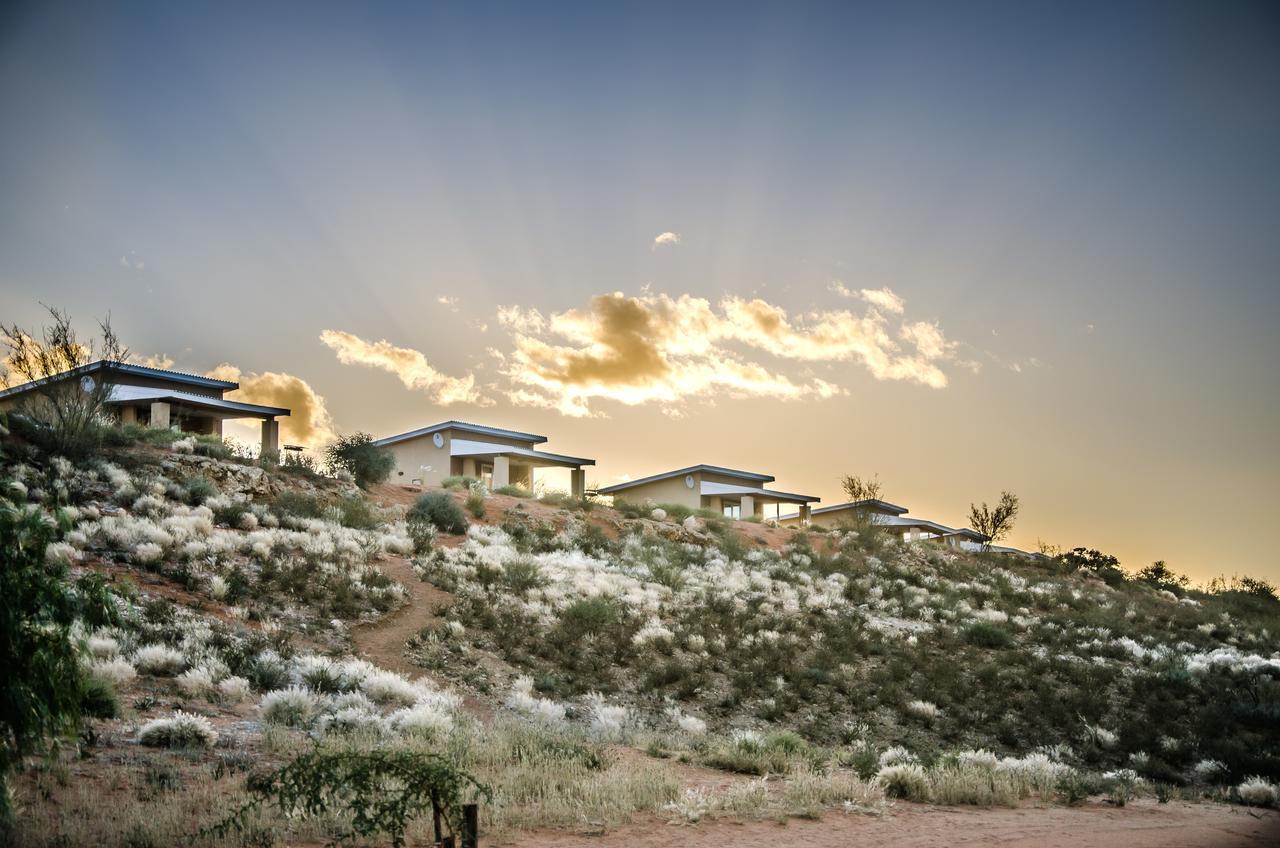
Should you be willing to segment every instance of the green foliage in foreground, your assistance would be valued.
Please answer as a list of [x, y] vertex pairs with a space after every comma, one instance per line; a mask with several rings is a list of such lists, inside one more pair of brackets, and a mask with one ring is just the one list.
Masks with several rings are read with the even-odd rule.
[[314, 749], [270, 774], [250, 777], [246, 786], [254, 798], [201, 835], [225, 836], [232, 831], [245, 832], [249, 814], [269, 804], [288, 817], [300, 815], [312, 818], [331, 816], [350, 817], [350, 831], [339, 836], [338, 842], [385, 835], [396, 848], [402, 848], [410, 823], [438, 807], [453, 832], [461, 832], [463, 803], [469, 798], [492, 799], [492, 791], [449, 760], [437, 754], [400, 749], [376, 749], [368, 751], [329, 751]]
[[[84, 692], [73, 625], [79, 620], [100, 624], [112, 616], [106, 588], [99, 580], [86, 578], [73, 586], [63, 565], [46, 563], [45, 548], [56, 539], [59, 528], [38, 512], [28, 511], [0, 499], [0, 599], [0, 656], [5, 665], [4, 684], [0, 688], [0, 781], [5, 781], [24, 755], [37, 751], [47, 740], [68, 737], [78, 730], [83, 703], [87, 695], [92, 709], [102, 709], [100, 693]], [[10, 796], [7, 787], [0, 787], [0, 833], [11, 821]]]

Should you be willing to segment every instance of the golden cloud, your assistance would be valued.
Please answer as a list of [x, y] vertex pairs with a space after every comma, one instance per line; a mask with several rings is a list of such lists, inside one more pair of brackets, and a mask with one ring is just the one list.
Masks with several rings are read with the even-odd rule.
[[288, 407], [291, 411], [290, 416], [279, 419], [282, 442], [303, 445], [313, 449], [335, 439], [335, 430], [325, 401], [304, 379], [289, 374], [272, 372], [248, 373], [229, 363], [223, 363], [206, 374], [211, 378], [239, 382], [240, 390], [230, 393], [227, 399], [276, 407]]
[[886, 288], [865, 299], [873, 305], [862, 315], [848, 310], [816, 312], [794, 319], [783, 308], [758, 298], [724, 297], [716, 306], [702, 298], [657, 294], [629, 297], [617, 293], [594, 296], [587, 310], [569, 310], [549, 316], [512, 306], [499, 309], [498, 320], [512, 335], [514, 351], [501, 358], [505, 375], [513, 382], [512, 402], [555, 408], [567, 415], [591, 415], [593, 399], [610, 399], [630, 405], [657, 402], [667, 407], [686, 397], [718, 394], [780, 398], [829, 397], [847, 390], [810, 374], [793, 376], [775, 371], [742, 352], [743, 347], [783, 360], [810, 363], [859, 362], [879, 380], [906, 380], [941, 389], [948, 382], [939, 364], [952, 358], [955, 346], [935, 323], [903, 323], [894, 335], [883, 313], [901, 311], [902, 299]]
[[488, 403], [476, 386], [474, 375], [469, 374], [464, 377], [451, 377], [440, 372], [430, 365], [423, 353], [414, 349], [398, 347], [385, 340], [370, 342], [345, 331], [325, 330], [320, 334], [320, 340], [334, 351], [342, 364], [357, 364], [384, 370], [397, 376], [406, 388], [424, 392], [440, 404], [465, 403], [484, 404]]

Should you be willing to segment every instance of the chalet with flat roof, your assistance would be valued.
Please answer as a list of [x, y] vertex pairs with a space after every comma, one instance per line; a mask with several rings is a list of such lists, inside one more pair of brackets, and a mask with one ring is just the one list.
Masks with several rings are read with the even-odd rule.
[[279, 422], [275, 419], [291, 415], [289, 409], [265, 406], [224, 399], [224, 393], [239, 389], [239, 383], [191, 374], [125, 363], [98, 361], [40, 380], [0, 391], [0, 408], [13, 409], [38, 399], [43, 388], [52, 384], [78, 384], [83, 390], [93, 391], [96, 383], [101, 382], [111, 387], [106, 405], [118, 423], [177, 429], [189, 433], [222, 436], [223, 420], [240, 419], [256, 419], [262, 422], [262, 450], [275, 452], [279, 447]]
[[585, 494], [585, 466], [595, 465], [595, 460], [542, 451], [534, 447], [548, 441], [546, 436], [452, 420], [378, 440], [374, 443], [391, 451], [397, 460], [393, 479], [416, 485], [439, 485], [446, 477], [462, 475], [479, 478], [493, 489], [508, 485], [518, 485], [533, 490], [535, 469], [558, 467], [570, 469], [570, 491], [575, 498]]
[[771, 510], [776, 516], [783, 507], [797, 507], [800, 515], [807, 519], [811, 504], [821, 500], [816, 497], [764, 488], [764, 484], [776, 480], [772, 475], [737, 470], [711, 465], [700, 464], [613, 485], [599, 489], [599, 494], [612, 496], [617, 500], [635, 503], [666, 503], [681, 504], [692, 509], [707, 508], [732, 518], [766, 518]]

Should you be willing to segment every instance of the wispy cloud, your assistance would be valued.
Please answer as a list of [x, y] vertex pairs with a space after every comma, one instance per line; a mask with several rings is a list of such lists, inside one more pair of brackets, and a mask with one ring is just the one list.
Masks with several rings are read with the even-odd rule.
[[[760, 353], [791, 364], [858, 362], [877, 379], [910, 381], [941, 389], [949, 380], [940, 365], [953, 359], [955, 347], [937, 324], [920, 321], [902, 324], [894, 331], [882, 310], [873, 306], [860, 314], [846, 309], [791, 316], [782, 308], [764, 300], [725, 296], [716, 305], [703, 298], [646, 293], [637, 298], [615, 293], [595, 296], [586, 310], [571, 310], [546, 316], [536, 310], [510, 306], [499, 310], [499, 321], [512, 335], [514, 349], [502, 358], [503, 371], [515, 386], [514, 402], [550, 407], [572, 416], [595, 414], [593, 400], [608, 399], [630, 405], [658, 403], [667, 411], [678, 411], [677, 402], [688, 397], [753, 396], [792, 399], [834, 396], [848, 390], [809, 372], [790, 373], [759, 360]], [[898, 304], [903, 302], [890, 291], [882, 290]]]
[[662, 233], [655, 237], [653, 244], [654, 249], [664, 246], [674, 246], [680, 244], [681, 240], [680, 234], [668, 231]]
[[841, 281], [837, 280], [828, 287], [831, 291], [843, 297], [856, 299], [860, 299], [886, 312], [894, 314], [902, 314], [905, 310], [905, 300], [887, 287], [876, 289], [864, 289], [852, 290], [845, 286]]
[[282, 441], [316, 448], [333, 440], [335, 436], [334, 426], [324, 398], [320, 395], [302, 378], [285, 373], [270, 372], [246, 373], [233, 364], [223, 363], [207, 373], [208, 377], [239, 382], [239, 390], [231, 393], [228, 399], [264, 405], [290, 408], [290, 415], [279, 419]]
[[333, 350], [342, 364], [356, 364], [380, 369], [397, 376], [406, 388], [423, 392], [439, 404], [466, 403], [483, 404], [488, 403], [476, 386], [474, 376], [455, 377], [444, 374], [431, 366], [423, 353], [415, 349], [398, 347], [385, 340], [371, 342], [344, 331], [325, 329], [320, 336], [321, 341]]
[[438, 297], [437, 298], [437, 303], [447, 307], [453, 312], [459, 312], [458, 304], [460, 299], [456, 296], [447, 296], [443, 295]]

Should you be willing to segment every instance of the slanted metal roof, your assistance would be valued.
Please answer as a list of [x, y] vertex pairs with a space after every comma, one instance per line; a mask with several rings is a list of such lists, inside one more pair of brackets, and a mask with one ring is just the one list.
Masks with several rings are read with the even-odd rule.
[[375, 446], [387, 446], [441, 431], [453, 429], [476, 434], [518, 439], [533, 444], [546, 443], [547, 437], [539, 435], [469, 423], [455, 420], [451, 420], [393, 436], [385, 437], [374, 442]]
[[451, 439], [450, 444], [450, 456], [471, 456], [506, 455], [526, 457], [560, 465], [572, 466], [595, 465], [594, 459], [575, 457], [527, 448], [461, 439]]
[[144, 387], [125, 385], [114, 385], [107, 403], [116, 405], [143, 402], [169, 401], [199, 408], [264, 418], [289, 416], [291, 411], [287, 408], [278, 408], [227, 400], [208, 396], [156, 387]]
[[126, 363], [115, 363], [99, 360], [40, 380], [30, 382], [0, 391], [0, 398], [27, 392], [43, 385], [105, 371], [170, 381], [176, 383], [224, 391], [231, 391], [239, 388], [239, 384], [231, 381], [219, 380], [198, 375]]
[[701, 482], [700, 494], [709, 496], [738, 495], [759, 496], [778, 500], [804, 503], [820, 501], [817, 497], [771, 490], [760, 487], [737, 486], [709, 481]]
[[760, 482], [771, 482], [775, 480], [773, 476], [731, 469], [724, 467], [702, 464], [692, 466], [600, 488], [597, 493], [608, 494], [615, 491], [622, 491], [637, 486], [692, 473], [701, 472], [720, 474]]
[[[813, 509], [810, 515], [830, 514], [835, 512], [865, 508], [900, 515], [907, 512], [908, 508], [878, 499], [866, 499], [862, 500]], [[779, 520], [798, 518], [799, 513], [792, 513], [784, 516], [779, 516]]]
[[908, 508], [878, 499], [865, 499], [857, 501], [834, 505], [813, 510], [813, 514], [822, 514], [851, 509], [869, 508], [900, 515], [908, 512]]

